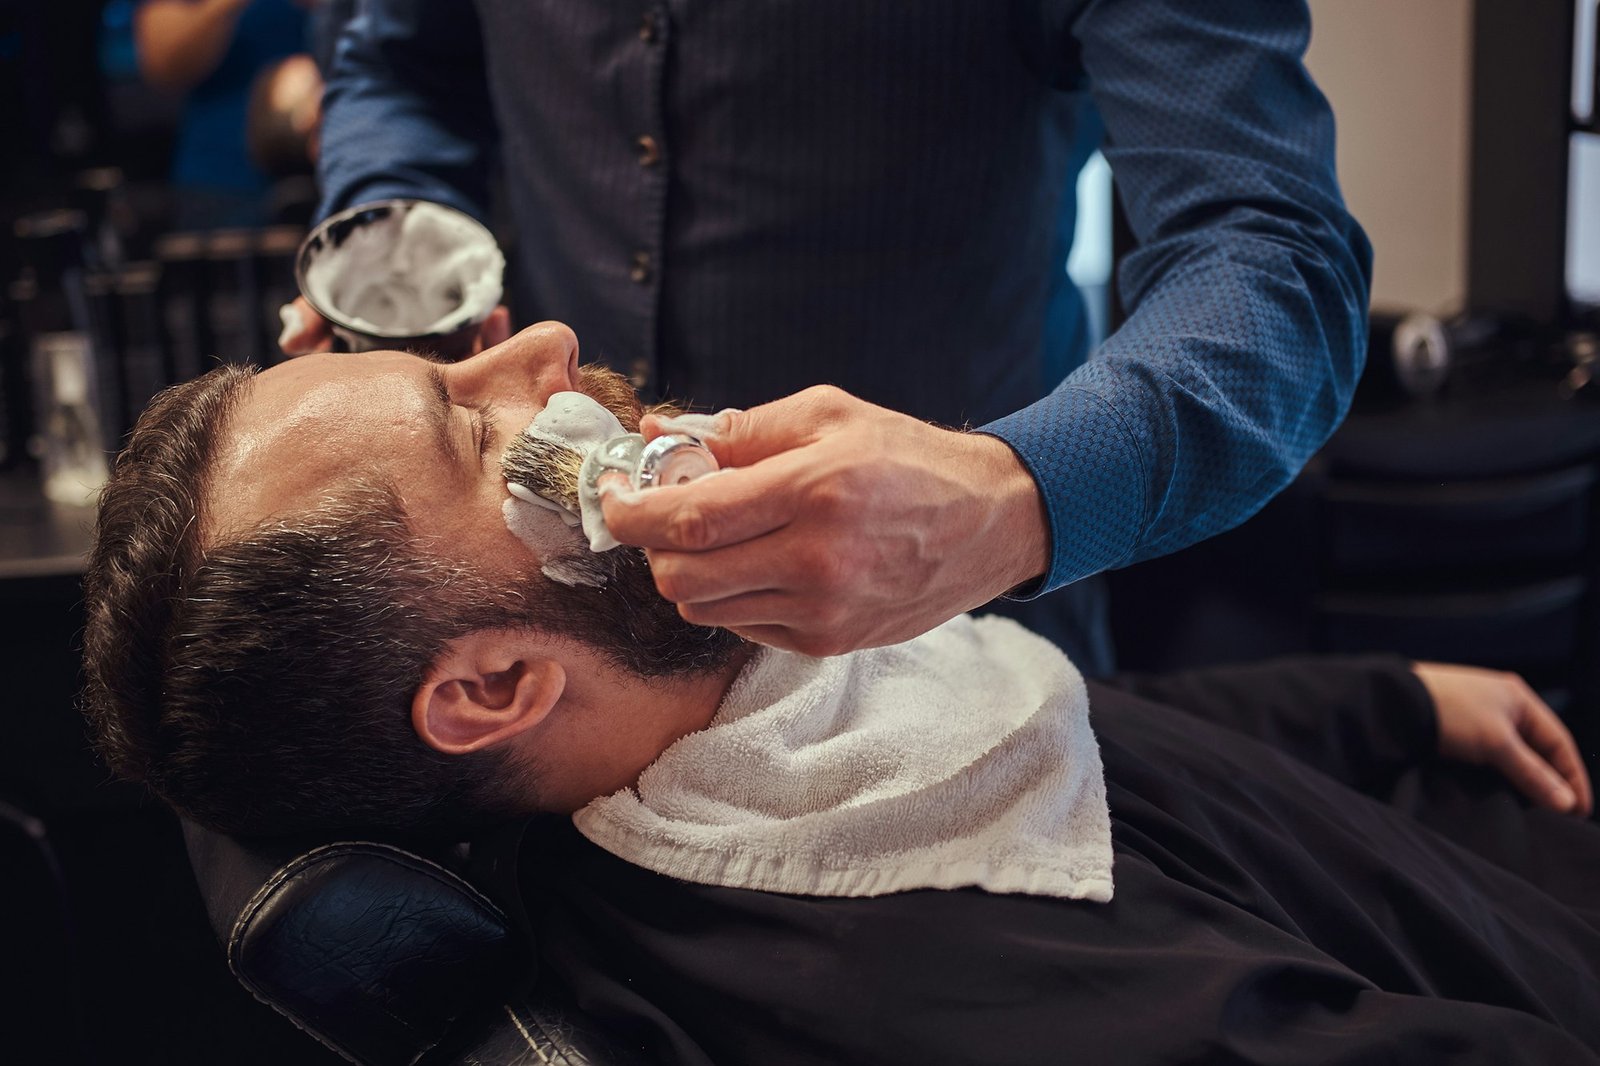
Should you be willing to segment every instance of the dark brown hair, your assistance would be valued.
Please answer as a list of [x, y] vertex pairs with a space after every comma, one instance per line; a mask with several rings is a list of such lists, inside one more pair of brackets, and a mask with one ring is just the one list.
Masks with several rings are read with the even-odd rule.
[[[206, 531], [208, 476], [219, 437], [249, 388], [253, 371], [224, 366], [158, 396], [138, 422], [103, 493], [85, 585], [85, 710], [97, 748], [115, 774], [146, 784], [176, 809], [204, 825], [241, 835], [362, 830], [453, 832], [525, 810], [537, 792], [538, 766], [511, 766], [498, 750], [448, 757], [425, 745], [413, 731], [409, 707], [426, 669], [451, 639], [481, 628], [529, 627], [581, 640], [636, 676], [671, 676], [708, 671], [726, 664], [741, 641], [726, 631], [689, 625], [656, 593], [641, 552], [629, 548], [606, 553], [606, 587], [586, 590], [544, 582], [524, 589], [486, 580], [467, 567], [433, 557], [417, 545], [394, 487], [353, 479], [313, 506], [220, 539]], [[585, 366], [583, 389], [610, 405], [633, 405], [627, 422], [637, 423], [637, 398], [615, 374]], [[505, 783], [516, 776], [516, 800]]]
[[240, 538], [208, 545], [203, 540], [206, 476], [219, 432], [251, 383], [249, 370], [226, 366], [161, 394], [141, 418], [103, 494], [85, 585], [85, 709], [98, 750], [116, 774], [144, 783], [178, 810], [204, 825], [241, 835], [376, 827], [436, 830], [466, 826], [503, 812], [501, 755], [486, 753], [448, 758], [421, 743], [406, 711], [423, 670], [448, 640], [483, 624], [502, 624], [516, 614], [479, 581], [422, 556], [412, 546], [403, 510], [392, 490], [357, 484], [308, 513], [274, 521]]

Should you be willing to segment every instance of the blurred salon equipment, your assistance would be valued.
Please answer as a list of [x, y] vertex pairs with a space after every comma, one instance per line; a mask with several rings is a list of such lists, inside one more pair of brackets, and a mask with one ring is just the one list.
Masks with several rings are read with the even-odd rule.
[[103, 464], [105, 453], [116, 448], [150, 398], [163, 387], [192, 377], [221, 362], [268, 364], [277, 359], [278, 308], [294, 296], [293, 256], [303, 232], [294, 226], [168, 234], [156, 239], [150, 259], [130, 260], [104, 254], [105, 230], [91, 226], [87, 212], [59, 209], [22, 216], [13, 227], [23, 266], [7, 285], [8, 341], [30, 357], [6, 379], [7, 456], [13, 460], [27, 453], [44, 464], [47, 484], [63, 464], [85, 462], [69, 455], [74, 447]]
[[88, 503], [107, 476], [100, 374], [91, 348], [83, 240], [86, 224], [83, 212], [61, 209], [24, 217], [16, 222], [15, 233], [25, 266], [8, 291], [17, 308], [19, 360], [27, 383], [22, 393], [32, 402], [28, 422], [34, 429], [25, 446], [38, 461], [45, 497], [60, 503]]

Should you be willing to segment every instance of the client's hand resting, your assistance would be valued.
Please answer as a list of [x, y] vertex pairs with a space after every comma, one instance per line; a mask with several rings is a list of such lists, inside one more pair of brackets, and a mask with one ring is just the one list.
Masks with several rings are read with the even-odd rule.
[[1593, 810], [1592, 786], [1571, 733], [1548, 705], [1516, 674], [1462, 666], [1417, 661], [1412, 668], [1433, 699], [1437, 715], [1440, 755], [1449, 759], [1495, 767], [1537, 805], [1587, 817]]
[[[942, 429], [823, 385], [748, 411], [722, 412], [702, 436], [727, 472], [680, 486], [604, 496], [606, 524], [618, 540], [646, 548], [658, 589], [690, 622], [727, 627], [754, 641], [819, 656], [907, 640], [1044, 572], [1049, 554], [1047, 518], [1033, 478], [1008, 445], [995, 437]], [[651, 439], [664, 430], [653, 416], [641, 428]]]

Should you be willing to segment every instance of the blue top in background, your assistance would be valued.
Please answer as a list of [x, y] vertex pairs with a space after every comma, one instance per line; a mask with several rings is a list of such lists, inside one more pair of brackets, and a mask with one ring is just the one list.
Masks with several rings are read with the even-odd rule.
[[217, 225], [245, 225], [260, 221], [259, 201], [271, 182], [251, 161], [246, 140], [246, 118], [250, 93], [255, 77], [272, 63], [307, 49], [307, 11], [288, 0], [255, 0], [241, 13], [231, 42], [218, 68], [187, 94], [171, 173], [178, 190], [182, 215], [184, 194], [216, 194], [215, 201], [237, 203], [233, 209], [217, 212], [218, 218], [205, 220]]

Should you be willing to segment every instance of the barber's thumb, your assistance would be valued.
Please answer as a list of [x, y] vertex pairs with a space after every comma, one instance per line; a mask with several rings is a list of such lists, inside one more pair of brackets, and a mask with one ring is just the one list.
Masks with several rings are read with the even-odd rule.
[[295, 356], [326, 349], [331, 346], [331, 330], [327, 322], [303, 296], [279, 308], [281, 330], [278, 340], [279, 346], [286, 355]]
[[512, 336], [510, 312], [506, 305], [502, 304], [493, 308], [479, 327], [476, 351], [481, 351], [505, 342]]
[[801, 417], [790, 397], [746, 410], [728, 408], [710, 415], [694, 414], [673, 416], [649, 415], [641, 426], [641, 432], [648, 438], [670, 433], [684, 433], [700, 439], [712, 452], [721, 467], [728, 468], [749, 466], [761, 460], [810, 443], [815, 439], [814, 428], [810, 421]]

